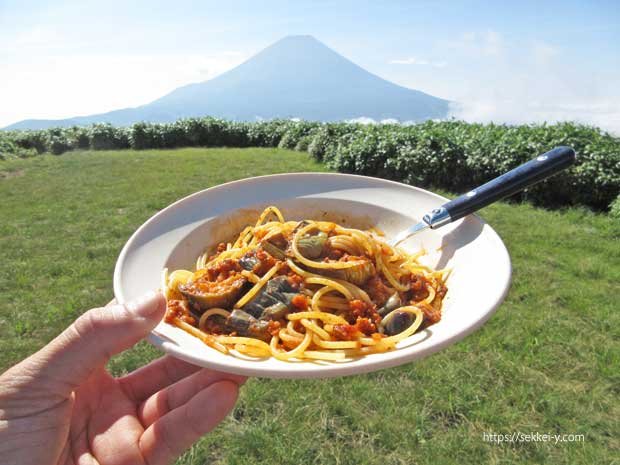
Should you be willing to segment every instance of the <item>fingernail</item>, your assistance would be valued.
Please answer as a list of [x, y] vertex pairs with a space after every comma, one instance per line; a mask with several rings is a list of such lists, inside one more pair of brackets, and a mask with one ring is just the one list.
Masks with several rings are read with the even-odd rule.
[[165, 307], [165, 301], [161, 292], [155, 291], [150, 291], [142, 296], [128, 302], [125, 305], [128, 311], [136, 316], [143, 317], [149, 317], [158, 312], [162, 312]]

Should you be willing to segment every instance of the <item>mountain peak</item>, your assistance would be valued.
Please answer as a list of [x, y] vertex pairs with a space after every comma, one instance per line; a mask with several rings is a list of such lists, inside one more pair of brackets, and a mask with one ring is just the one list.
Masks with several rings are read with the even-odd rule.
[[302, 34], [298, 35], [289, 35], [282, 38], [277, 41], [275, 43], [288, 41], [303, 42], [303, 41], [310, 42], [316, 42], [320, 43], [321, 42], [314, 37], [315, 36], [309, 35], [304, 35]]
[[268, 49], [274, 47], [280, 47], [284, 46], [292, 48], [329, 48], [323, 43], [311, 35], [288, 35], [277, 41], [267, 48]]
[[299, 58], [306, 57], [319, 54], [323, 54], [327, 52], [337, 55], [335, 52], [323, 43], [311, 35], [290, 35], [282, 38], [264, 49], [256, 55], [251, 60], [268, 54], [281, 53], [288, 53]]

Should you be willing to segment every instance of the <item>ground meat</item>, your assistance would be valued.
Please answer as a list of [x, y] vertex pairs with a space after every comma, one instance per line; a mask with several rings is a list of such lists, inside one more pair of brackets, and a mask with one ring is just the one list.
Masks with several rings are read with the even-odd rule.
[[446, 286], [442, 284], [441, 284], [437, 290], [436, 293], [437, 297], [438, 296], [442, 299], [444, 298], [448, 290]]
[[195, 327], [197, 323], [195, 318], [191, 315], [187, 301], [179, 300], [169, 300], [165, 317], [166, 322], [170, 323], [176, 318], [177, 318]]
[[287, 274], [287, 278], [290, 285], [295, 289], [301, 289], [304, 279], [303, 277], [291, 271], [290, 270]]
[[255, 255], [259, 261], [255, 267], [254, 266], [253, 272], [259, 276], [264, 275], [268, 271], [276, 264], [277, 260], [267, 252], [261, 248], [256, 250]]
[[276, 336], [279, 332], [281, 328], [281, 324], [280, 322], [275, 320], [270, 320], [267, 329], [269, 333], [272, 336]]
[[356, 299], [354, 300], [349, 301], [349, 308], [354, 316], [362, 316], [366, 311], [368, 307], [367, 303], [361, 300]]
[[231, 275], [231, 274], [240, 272], [242, 269], [237, 260], [230, 259], [226, 259], [211, 265], [207, 268], [205, 274], [199, 279], [206, 278], [205, 280], [214, 282], [217, 281], [222, 281], [228, 279]]
[[377, 331], [376, 325], [368, 318], [363, 318], [359, 317], [353, 325], [349, 324], [335, 325], [333, 327], [333, 334], [336, 339], [345, 341], [357, 339], [361, 333], [366, 336], [374, 335]]
[[422, 310], [424, 316], [423, 325], [425, 327], [429, 326], [436, 323], [440, 321], [441, 317], [441, 308], [436, 308], [427, 304], [421, 303], [416, 305]]
[[323, 262], [328, 263], [339, 262], [362, 261], [368, 261], [370, 257], [366, 255], [350, 255], [343, 251], [336, 249], [332, 249], [322, 260]]
[[360, 332], [364, 333], [365, 335], [369, 335], [376, 332], [377, 328], [375, 324], [368, 318], [358, 318], [356, 322], [355, 326], [357, 326]]
[[333, 336], [338, 340], [348, 341], [356, 339], [358, 334], [358, 330], [355, 325], [345, 324], [340, 325], [334, 325], [333, 330]]
[[296, 290], [302, 289], [304, 281], [304, 278], [296, 273], [285, 263], [278, 269], [277, 275], [283, 276], [287, 276], [287, 279], [290, 285]]
[[410, 278], [410, 289], [408, 299], [410, 299], [413, 303], [418, 302], [427, 298], [429, 294], [427, 288], [428, 282], [426, 278], [422, 275], [412, 274]]
[[221, 242], [217, 245], [215, 253], [212, 255], [208, 256], [207, 262], [209, 262], [217, 258], [220, 254], [226, 250], [227, 246], [227, 244], [223, 242]]
[[297, 294], [292, 298], [291, 303], [298, 311], [306, 311], [308, 308], [308, 297], [301, 294]]
[[342, 258], [344, 254], [342, 250], [326, 246], [327, 252], [327, 256], [325, 257], [329, 260], [338, 260]]
[[378, 307], [382, 307], [388, 299], [393, 293], [384, 283], [380, 276], [374, 274], [366, 283], [364, 289], [368, 294], [371, 299]]
[[367, 319], [376, 325], [381, 321], [381, 316], [377, 312], [377, 306], [373, 304], [369, 304], [361, 300], [356, 299], [356, 300], [349, 301], [349, 308], [350, 312], [349, 319], [352, 321], [356, 321], [360, 318], [364, 318]]
[[181, 287], [181, 291], [191, 292], [195, 290], [207, 294], [221, 294], [229, 292], [236, 289], [240, 289], [247, 280], [243, 275], [235, 271], [227, 271], [216, 276], [215, 279], [209, 279], [208, 275], [204, 275], [197, 279], [192, 283]]

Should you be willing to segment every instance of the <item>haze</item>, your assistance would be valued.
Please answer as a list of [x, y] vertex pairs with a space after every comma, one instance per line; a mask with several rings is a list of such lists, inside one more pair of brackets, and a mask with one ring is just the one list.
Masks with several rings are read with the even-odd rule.
[[32, 2], [0, 1], [0, 105], [0, 127], [28, 118], [65, 118], [146, 104], [185, 84], [208, 80], [232, 68], [288, 34], [310, 34], [365, 69], [391, 82], [460, 104], [451, 108], [451, 115], [470, 121], [520, 122], [577, 120], [620, 133], [620, 60], [616, 44], [620, 43], [619, 10], [617, 2], [521, 2], [513, 4], [484, 2], [300, 2], [192, 2], [180, 0], [172, 4], [161, 2]]

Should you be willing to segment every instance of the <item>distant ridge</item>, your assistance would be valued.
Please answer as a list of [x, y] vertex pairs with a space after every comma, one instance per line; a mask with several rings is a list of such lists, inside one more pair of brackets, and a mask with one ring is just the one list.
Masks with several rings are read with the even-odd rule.
[[335, 121], [366, 117], [378, 120], [391, 118], [401, 121], [418, 121], [447, 117], [449, 101], [397, 85], [370, 73], [337, 53], [313, 37], [307, 36], [286, 36], [238, 66], [208, 81], [183, 86], [148, 104], [133, 108], [120, 109], [106, 113], [55, 120], [25, 120], [12, 124], [4, 129], [40, 129], [107, 122], [117, 126], [127, 126], [139, 121], [160, 122], [171, 122], [184, 117], [211, 116], [234, 120], [253, 121], [258, 119], [291, 118], [324, 121]]

